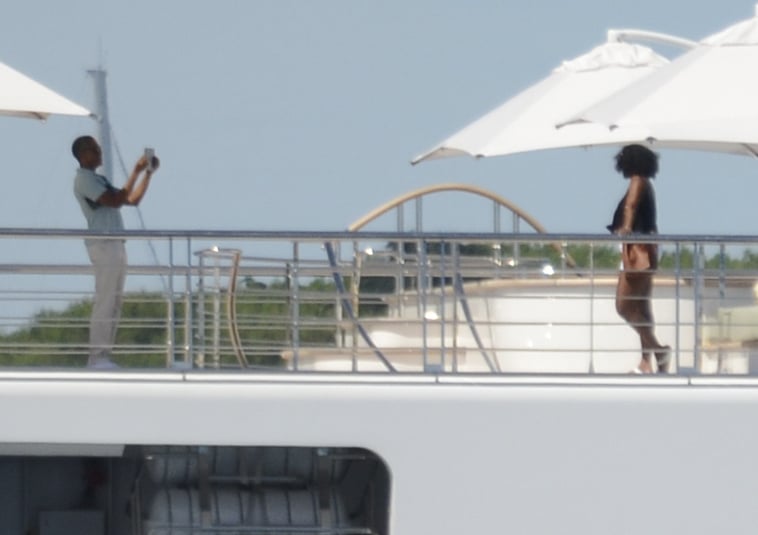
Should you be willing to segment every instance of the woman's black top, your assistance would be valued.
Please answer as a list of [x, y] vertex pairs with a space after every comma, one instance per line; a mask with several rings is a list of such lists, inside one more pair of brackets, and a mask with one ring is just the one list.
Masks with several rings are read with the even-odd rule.
[[[633, 221], [632, 232], [648, 234], [651, 233], [657, 233], [657, 223], [655, 193], [652, 185], [648, 182], [645, 188], [639, 203], [637, 206]], [[624, 207], [627, 197], [626, 193], [619, 203], [614, 213], [612, 223], [606, 227], [611, 233], [614, 233], [623, 226]]]

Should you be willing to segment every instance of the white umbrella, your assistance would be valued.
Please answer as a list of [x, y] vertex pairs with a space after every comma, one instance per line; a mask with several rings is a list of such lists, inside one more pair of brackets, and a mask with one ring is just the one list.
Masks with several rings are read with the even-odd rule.
[[586, 108], [667, 64], [668, 60], [645, 46], [612, 41], [613, 32], [609, 32], [609, 41], [574, 60], [565, 61], [546, 78], [512, 98], [428, 151], [412, 159], [413, 164], [426, 160], [465, 154], [477, 157], [494, 156], [550, 148], [614, 144], [645, 140], [644, 131], [610, 129], [600, 124], [582, 124], [560, 129], [555, 128], [559, 121]]
[[[757, 16], [734, 25], [701, 41], [699, 45], [644, 79], [632, 84], [610, 97], [571, 117], [570, 122], [589, 121], [620, 130], [631, 128], [643, 131], [646, 138], [661, 146], [677, 146], [695, 149], [758, 155], [758, 9]], [[568, 131], [574, 129], [572, 125], [560, 129]]]
[[0, 115], [5, 115], [35, 118], [45, 120], [50, 114], [56, 114], [80, 116], [87, 116], [92, 115], [90, 111], [58, 94], [5, 64], [0, 63]]

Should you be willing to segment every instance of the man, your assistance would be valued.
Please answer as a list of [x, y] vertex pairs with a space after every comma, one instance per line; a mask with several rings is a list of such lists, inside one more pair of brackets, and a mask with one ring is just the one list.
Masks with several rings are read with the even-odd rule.
[[[96, 140], [90, 136], [80, 136], [72, 143], [72, 152], [80, 165], [74, 180], [74, 192], [91, 231], [102, 232], [122, 231], [124, 227], [120, 209], [124, 205], [137, 206], [147, 191], [152, 174], [159, 166], [158, 158], [153, 157], [149, 163], [144, 155], [138, 160], [124, 187], [116, 189], [106, 177], [96, 174], [95, 170], [102, 164], [102, 151]], [[124, 239], [91, 238], [84, 241], [93, 266], [95, 277], [95, 294], [90, 322], [88, 367], [108, 369], [118, 367], [110, 358], [120, 317], [127, 262]]]

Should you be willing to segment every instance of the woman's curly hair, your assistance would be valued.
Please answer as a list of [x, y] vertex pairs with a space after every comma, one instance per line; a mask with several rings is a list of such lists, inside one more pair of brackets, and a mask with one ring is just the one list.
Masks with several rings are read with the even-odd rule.
[[626, 178], [636, 175], [652, 178], [658, 173], [658, 155], [648, 148], [637, 144], [624, 146], [615, 157], [615, 169], [619, 172]]

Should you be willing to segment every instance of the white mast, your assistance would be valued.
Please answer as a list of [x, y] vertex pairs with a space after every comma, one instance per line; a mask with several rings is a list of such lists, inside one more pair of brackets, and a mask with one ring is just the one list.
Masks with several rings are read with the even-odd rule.
[[96, 118], [98, 126], [98, 132], [97, 136], [102, 149], [103, 169], [103, 173], [109, 180], [114, 181], [113, 170], [113, 164], [111, 135], [111, 131], [108, 112], [108, 108], [106, 82], [106, 71], [99, 67], [96, 69], [87, 71], [93, 77], [94, 83], [95, 108]]

